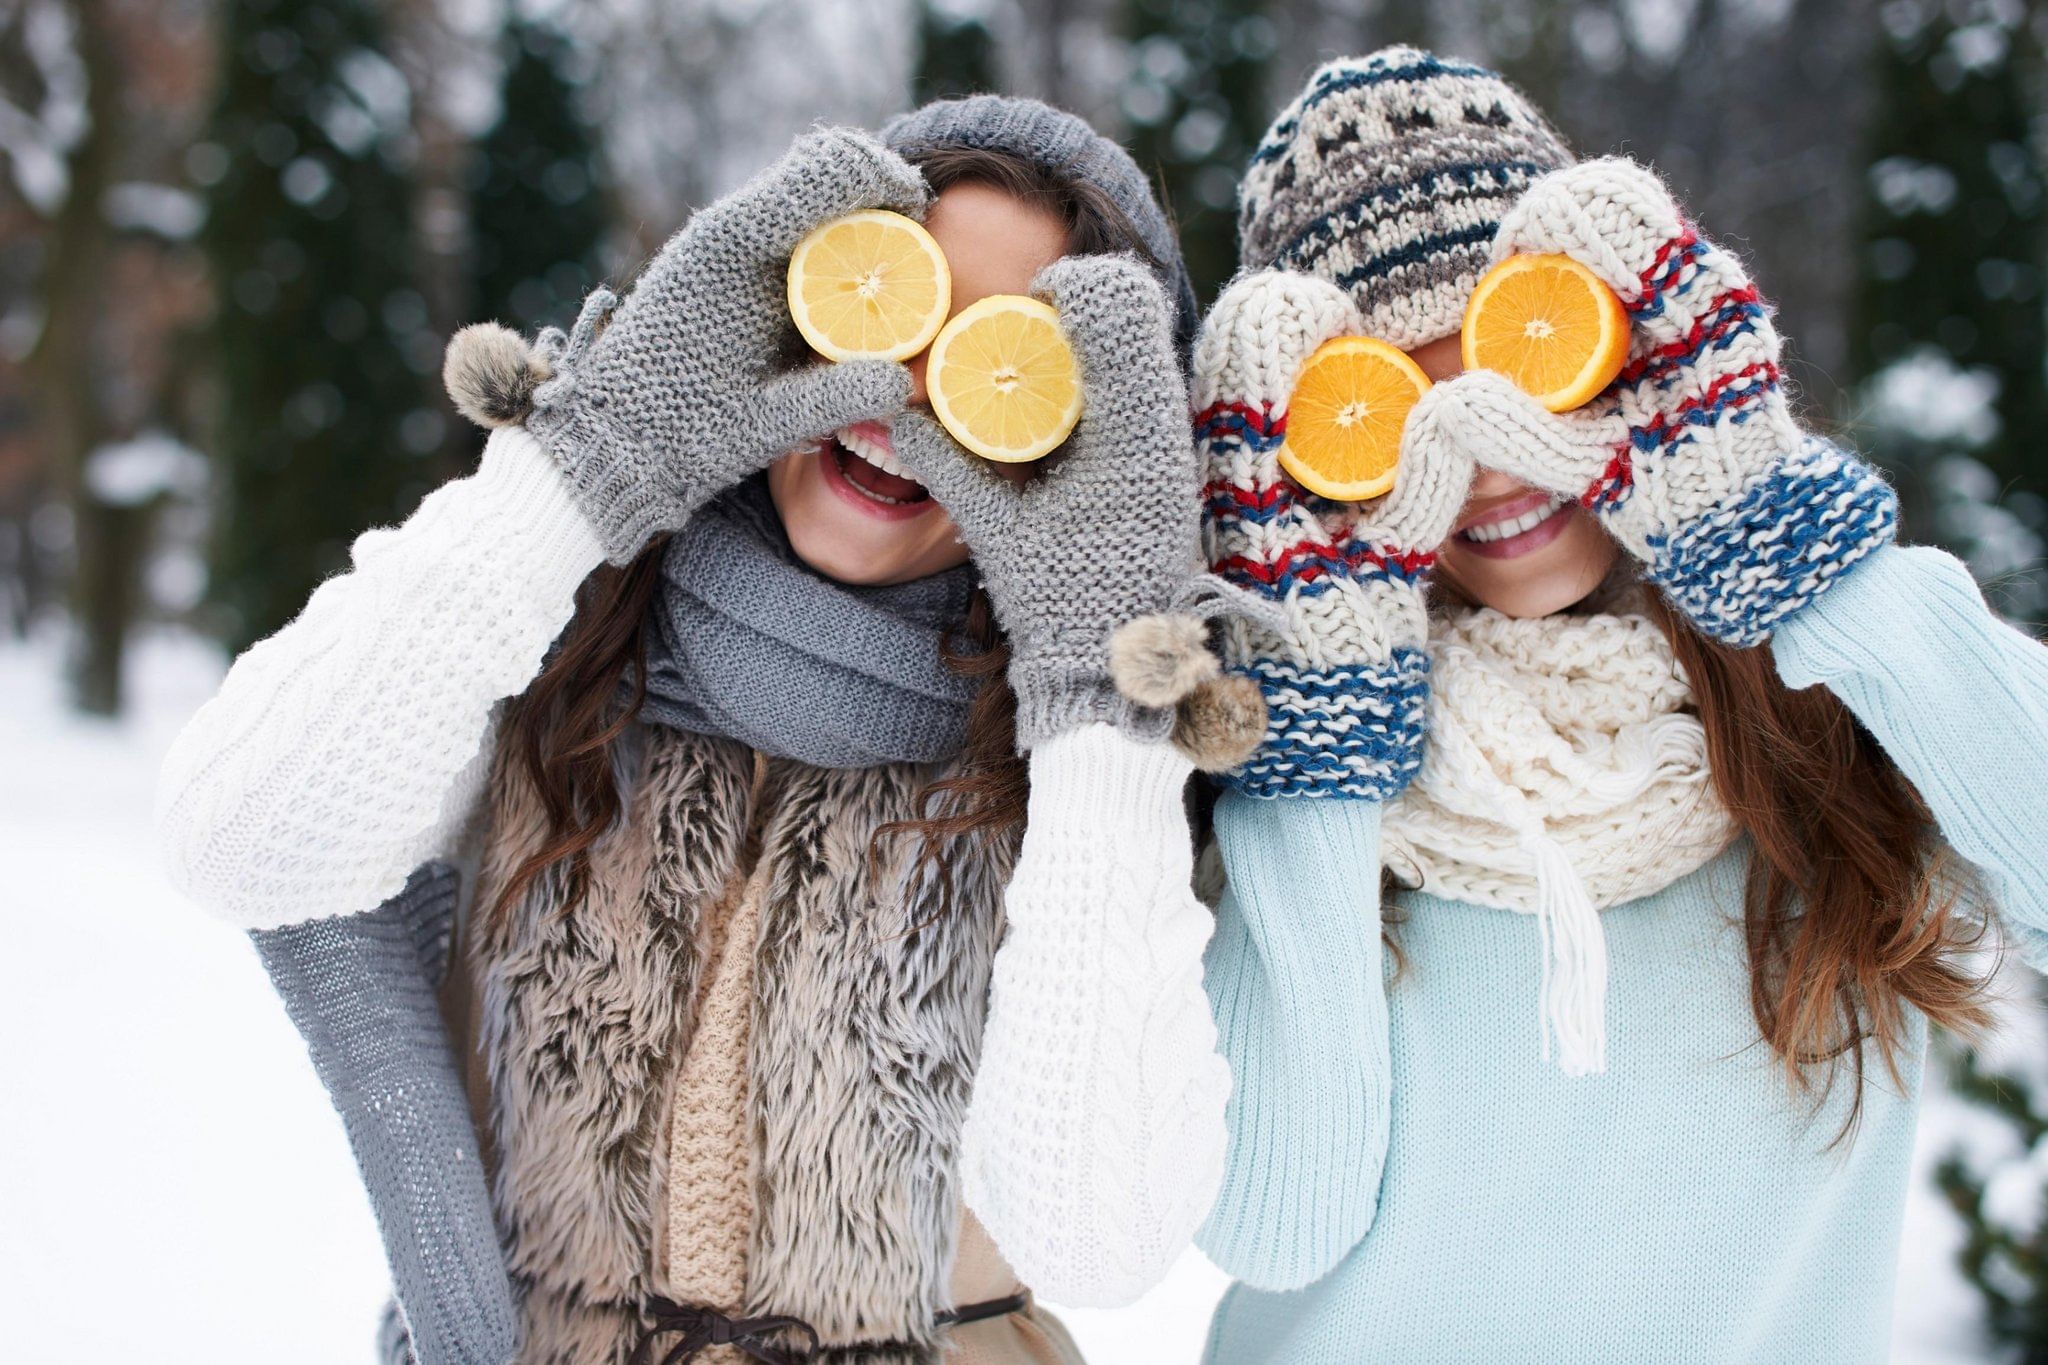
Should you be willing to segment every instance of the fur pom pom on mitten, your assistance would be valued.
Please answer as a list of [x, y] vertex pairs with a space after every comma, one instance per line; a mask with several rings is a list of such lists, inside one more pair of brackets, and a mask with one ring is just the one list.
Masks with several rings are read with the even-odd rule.
[[534, 392], [554, 374], [549, 358], [513, 330], [493, 321], [465, 326], [451, 338], [444, 357], [443, 382], [450, 397], [461, 414], [481, 427], [493, 429], [521, 424], [531, 410]]
[[1173, 743], [1201, 772], [1222, 773], [1240, 765], [1258, 748], [1267, 724], [1266, 702], [1255, 683], [1240, 675], [1224, 675], [1210, 642], [1208, 621], [1193, 615], [1163, 613], [1139, 617], [1125, 624], [1112, 636], [1110, 670], [1118, 691], [1134, 702], [1147, 707], [1174, 708]]
[[785, 156], [739, 189], [697, 213], [659, 252], [622, 302], [605, 289], [593, 290], [568, 336], [550, 328], [532, 347], [495, 323], [466, 329], [451, 342], [443, 372], [449, 391], [464, 414], [488, 427], [523, 423], [553, 455], [614, 564], [628, 564], [654, 535], [679, 529], [699, 507], [800, 444], [857, 421], [885, 417], [902, 406], [911, 383], [904, 367], [877, 359], [787, 367], [781, 350], [788, 327], [785, 268], [792, 249], [815, 226], [858, 209], [880, 207], [919, 215], [929, 199], [922, 176], [898, 156], [855, 129], [818, 129], [799, 138]]

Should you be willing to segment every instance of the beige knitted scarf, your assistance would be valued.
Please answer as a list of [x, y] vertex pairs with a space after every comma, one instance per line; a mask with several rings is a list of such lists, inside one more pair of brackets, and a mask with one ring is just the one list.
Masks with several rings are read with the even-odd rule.
[[1538, 922], [1543, 954], [1541, 1005], [1544, 1054], [1574, 1076], [1604, 1071], [1607, 954], [1598, 911], [1655, 892], [1708, 862], [1732, 841], [1736, 827], [1710, 783], [1704, 730], [1692, 707], [1689, 686], [1660, 629], [1638, 612], [1516, 620], [1485, 608], [1432, 622], [1429, 746], [1417, 779], [1387, 809], [1383, 829], [1384, 863], [1403, 883], [1450, 900], [1532, 914]]

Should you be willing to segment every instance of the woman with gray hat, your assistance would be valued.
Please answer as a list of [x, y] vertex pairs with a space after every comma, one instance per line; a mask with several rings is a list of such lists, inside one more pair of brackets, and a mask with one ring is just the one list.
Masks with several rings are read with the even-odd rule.
[[[447, 377], [460, 406], [494, 430], [476, 473], [434, 492], [402, 527], [368, 532], [294, 623], [244, 654], [166, 760], [160, 822], [181, 885], [255, 938], [349, 1127], [395, 1268], [392, 1360], [652, 1363], [739, 1352], [769, 1361], [1068, 1360], [1075, 1348], [1025, 1286], [1074, 1304], [1126, 1302], [1156, 1280], [1191, 1235], [1220, 1179], [1225, 1072], [1199, 981], [1210, 917], [1190, 896], [1185, 756], [1169, 739], [1172, 711], [1131, 703], [1109, 681], [1110, 635], [1128, 620], [1186, 605], [1199, 567], [1196, 473], [1182, 367], [1194, 303], [1165, 219], [1129, 156], [1073, 118], [1032, 102], [985, 97], [924, 107], [871, 137], [825, 129], [683, 227], [621, 303], [599, 290], [567, 337], [471, 329], [451, 347]], [[782, 275], [796, 242], [835, 216], [877, 206], [921, 217], [951, 264], [955, 311], [988, 294], [1036, 292], [1055, 305], [1084, 375], [1085, 414], [1043, 472], [1005, 480], [955, 446], [926, 415], [923, 361], [822, 364], [793, 352]]]

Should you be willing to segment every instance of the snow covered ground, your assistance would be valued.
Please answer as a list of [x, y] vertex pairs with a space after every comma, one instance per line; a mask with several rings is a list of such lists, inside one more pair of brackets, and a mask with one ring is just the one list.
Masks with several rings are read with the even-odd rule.
[[[215, 1365], [369, 1365], [373, 1328], [387, 1285], [375, 1232], [335, 1118], [246, 941], [182, 902], [157, 873], [148, 820], [156, 762], [181, 722], [212, 690], [222, 665], [215, 653], [186, 637], [146, 639], [132, 662], [137, 704], [120, 725], [79, 720], [60, 706], [53, 645], [0, 645], [0, 867], [6, 868], [5, 949], [0, 951], [0, 1312], [7, 1360], [56, 1365], [134, 1358]], [[1951, 1269], [1957, 1222], [1916, 1179], [1903, 1250], [1896, 1362], [1956, 1365], [1993, 1359], [1974, 1343], [1973, 1298]], [[1130, 1309], [1063, 1313], [1091, 1359], [1110, 1362], [1193, 1362], [1224, 1277], [1192, 1250], [1162, 1286]], [[1995, 1144], [2002, 1137], [1957, 1103], [1934, 1094], [1923, 1129], [1923, 1168], [1960, 1139]]]

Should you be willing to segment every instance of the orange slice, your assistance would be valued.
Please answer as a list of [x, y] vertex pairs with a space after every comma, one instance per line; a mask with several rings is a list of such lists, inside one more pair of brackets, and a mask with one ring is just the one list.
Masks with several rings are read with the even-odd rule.
[[863, 210], [824, 224], [807, 235], [793, 251], [787, 275], [788, 302], [794, 323], [813, 350], [834, 361], [856, 358], [907, 360], [931, 342], [950, 312], [951, 269], [937, 243], [919, 223], [903, 215], [881, 210]]
[[933, 413], [962, 446], [983, 458], [1008, 464], [1040, 459], [1064, 442], [1081, 414], [1083, 393], [1078, 362], [1059, 326], [1056, 310], [1039, 300], [1019, 295], [993, 295], [974, 302], [946, 323], [933, 344], [927, 366], [926, 385]]
[[1290, 477], [1313, 493], [1338, 501], [1360, 501], [1380, 496], [1393, 487], [1404, 425], [1411, 408], [1431, 384], [1425, 373], [1404, 352], [1381, 340], [1346, 336], [1326, 341], [1304, 363], [1293, 389], [1286, 418], [1285, 442], [1277, 458]]
[[1609, 386], [1627, 361], [1631, 329], [1622, 303], [1589, 268], [1566, 255], [1512, 255], [1483, 276], [1469, 301], [1463, 322], [1461, 351], [1464, 368], [1500, 372], [1554, 413], [1583, 406]]

